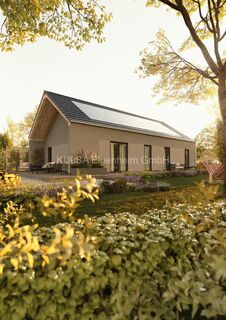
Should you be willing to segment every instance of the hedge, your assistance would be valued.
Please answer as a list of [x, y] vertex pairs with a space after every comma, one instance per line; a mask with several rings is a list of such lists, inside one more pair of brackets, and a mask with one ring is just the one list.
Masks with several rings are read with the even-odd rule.
[[[126, 320], [157, 319], [167, 320], [178, 319], [225, 319], [226, 309], [226, 264], [225, 255], [226, 241], [225, 232], [226, 224], [225, 205], [221, 203], [204, 206], [179, 205], [169, 208], [150, 211], [146, 214], [140, 216], [124, 213], [113, 216], [109, 214], [99, 218], [88, 218], [69, 224], [62, 224], [55, 226], [64, 233], [65, 227], [73, 229], [75, 234], [82, 232], [83, 240], [87, 238], [86, 247], [92, 239], [97, 245], [92, 249], [90, 258], [84, 255], [74, 246], [71, 254], [64, 264], [54, 263], [41, 268], [39, 264], [35, 265], [31, 268], [27, 268], [23, 265], [15, 270], [8, 264], [0, 279], [0, 319], [9, 320], [28, 320], [35, 319], [39, 320], [72, 319], [86, 320], [97, 319], [103, 320], [114, 319]], [[54, 234], [54, 228], [38, 228], [37, 234], [41, 242], [49, 244]]]
[[[76, 180], [76, 188], [69, 186], [64, 188], [53, 197], [46, 195], [32, 205], [27, 202], [25, 207], [11, 202], [7, 203], [0, 224], [0, 319], [9, 320], [91, 320], [95, 319], [104, 320], [112, 319], [129, 320], [186, 320], [193, 319], [197, 320], [212, 319], [225, 320], [226, 308], [226, 208], [224, 202], [214, 202], [215, 187], [208, 188], [201, 184], [199, 193], [191, 195], [192, 204], [187, 203], [171, 205], [167, 204], [163, 209], [153, 209], [142, 215], [135, 215], [128, 213], [109, 214], [98, 218], [78, 218], [76, 210], [80, 201], [85, 197], [93, 201], [98, 198], [98, 191], [95, 187], [95, 179], [87, 175], [88, 183], [83, 189], [80, 184], [81, 177]], [[34, 223], [27, 225], [20, 222], [24, 215], [31, 215], [38, 210], [45, 217], [59, 217], [66, 222], [49, 227], [41, 227]]]

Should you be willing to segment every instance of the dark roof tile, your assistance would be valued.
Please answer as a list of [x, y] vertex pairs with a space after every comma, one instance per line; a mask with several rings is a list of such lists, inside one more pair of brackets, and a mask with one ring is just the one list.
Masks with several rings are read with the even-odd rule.
[[[103, 106], [93, 103], [67, 96], [47, 91], [43, 91], [69, 121], [74, 122], [82, 122], [95, 124], [114, 127], [120, 129], [120, 128], [127, 129], [132, 131], [136, 130], [142, 133], [146, 134], [150, 134], [162, 136], [169, 137], [176, 139], [180, 139], [190, 141], [194, 141], [165, 123], [160, 121], [144, 117], [126, 112], [120, 110], [107, 107]], [[95, 120], [87, 116], [86, 113], [81, 110], [76, 104], [76, 102], [99, 108], [112, 111], [126, 115], [132, 116], [141, 119], [150, 120], [150, 127], [151, 125], [151, 121], [158, 123], [162, 125], [172, 131], [172, 134], [167, 134], [163, 132], [157, 132], [151, 129], [149, 130], [137, 127], [136, 128], [128, 125], [123, 125], [99, 120]]]

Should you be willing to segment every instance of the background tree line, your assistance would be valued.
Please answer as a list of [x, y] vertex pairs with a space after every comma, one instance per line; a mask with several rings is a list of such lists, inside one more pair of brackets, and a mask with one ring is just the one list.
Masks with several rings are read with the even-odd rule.
[[27, 147], [28, 145], [28, 137], [35, 115], [37, 108], [37, 106], [32, 112], [28, 112], [25, 116], [23, 120], [18, 123], [9, 118], [7, 121], [7, 128], [1, 133], [0, 134], [0, 149], [5, 149], [8, 147]]
[[223, 134], [224, 130], [222, 118], [218, 118], [215, 122], [215, 123], [210, 125], [205, 128], [197, 135], [195, 139], [197, 148], [197, 160], [201, 161], [212, 160], [218, 160], [222, 162], [224, 161], [224, 145]]
[[37, 106], [32, 112], [28, 112], [25, 116], [23, 120], [17, 123], [11, 119], [7, 119], [7, 127], [0, 135], [0, 170], [4, 170], [9, 168], [17, 170], [19, 166], [20, 161], [28, 162], [28, 143], [29, 145], [28, 137], [35, 115], [37, 108]]

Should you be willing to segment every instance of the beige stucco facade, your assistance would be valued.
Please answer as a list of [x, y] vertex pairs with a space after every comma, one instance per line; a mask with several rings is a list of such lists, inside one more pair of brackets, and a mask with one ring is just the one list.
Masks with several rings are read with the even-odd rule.
[[144, 171], [144, 165], [143, 161], [144, 153], [144, 145], [150, 145], [152, 149], [152, 171], [166, 170], [165, 157], [165, 147], [170, 148], [170, 163], [181, 164], [185, 164], [185, 149], [189, 149], [189, 162], [190, 166], [196, 166], [196, 150], [194, 142], [177, 139], [138, 133], [136, 132], [129, 132], [123, 129], [116, 129], [89, 124], [68, 122], [60, 113], [56, 113], [47, 135], [44, 141], [36, 141], [30, 140], [30, 155], [36, 147], [43, 147], [44, 153], [45, 163], [49, 162], [48, 148], [51, 148], [51, 161], [55, 162], [59, 162], [63, 161], [64, 163], [71, 162], [74, 156], [82, 150], [85, 152], [91, 152], [104, 159], [107, 170], [111, 171], [111, 159], [110, 143], [115, 142], [126, 143], [128, 146], [128, 171]]
[[54, 162], [58, 162], [58, 157], [61, 156], [67, 157], [69, 153], [68, 145], [69, 131], [68, 122], [58, 113], [57, 113], [54, 118], [53, 122], [50, 128], [46, 138], [44, 141], [32, 140], [29, 141], [29, 154], [30, 162], [32, 162], [32, 155], [35, 149], [43, 149], [44, 158], [43, 162], [46, 163], [49, 161], [48, 156], [48, 148], [51, 148], [51, 153], [52, 153], [51, 157], [51, 161]]
[[68, 143], [69, 139], [69, 128], [68, 124], [64, 118], [58, 113], [56, 116], [45, 141], [45, 162], [48, 162], [48, 148], [51, 147], [52, 149], [52, 161], [54, 162], [58, 162], [58, 157], [62, 155], [63, 156], [68, 156], [69, 154]]
[[[69, 154], [74, 155], [80, 150], [96, 153], [99, 157], [110, 158], [110, 142], [122, 142], [128, 144], [128, 171], [143, 171], [144, 169], [143, 159], [144, 155], [144, 145], [152, 145], [152, 171], [165, 170], [165, 154], [164, 147], [170, 147], [171, 163], [176, 163], [185, 164], [185, 149], [188, 149], [190, 154], [190, 166], [195, 166], [196, 162], [195, 142], [191, 142], [156, 136], [147, 135], [125, 131], [84, 124], [72, 123], [69, 128]], [[106, 165], [109, 172], [110, 170], [110, 162]]]

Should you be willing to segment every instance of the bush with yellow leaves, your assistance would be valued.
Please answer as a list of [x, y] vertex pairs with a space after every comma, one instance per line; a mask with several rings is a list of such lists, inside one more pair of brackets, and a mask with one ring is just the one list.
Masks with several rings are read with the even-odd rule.
[[[0, 222], [0, 274], [4, 273], [4, 268], [11, 265], [14, 270], [31, 268], [38, 267], [43, 267], [50, 264], [55, 266], [63, 264], [71, 257], [73, 250], [77, 251], [83, 256], [90, 256], [90, 250], [93, 246], [94, 238], [86, 237], [80, 232], [75, 232], [73, 227], [68, 224], [62, 225], [61, 230], [56, 227], [52, 227], [52, 235], [45, 243], [41, 243], [38, 235], [42, 229], [37, 224], [25, 225], [21, 225], [20, 221], [28, 215], [25, 209], [22, 205], [19, 206], [10, 201], [5, 209]], [[76, 210], [81, 200], [87, 198], [94, 202], [98, 197], [98, 190], [95, 186], [96, 180], [88, 175], [85, 177], [86, 183], [82, 189], [81, 184], [82, 177], [75, 178], [75, 186], [69, 186], [62, 189], [62, 191], [57, 193], [56, 197], [51, 198], [46, 195], [40, 199], [39, 209], [44, 216], [60, 216], [66, 221], [76, 221]], [[12, 181], [20, 181], [15, 177], [10, 181], [7, 177], [5, 180], [6, 187], [11, 188], [18, 185]]]
[[23, 225], [19, 222], [28, 209], [9, 203], [6, 209], [16, 217], [13, 223], [3, 223], [0, 229], [0, 259], [1, 263], [0, 290], [0, 319], [9, 320], [155, 320], [202, 320], [209, 319], [226, 320], [226, 296], [225, 292], [226, 282], [226, 210], [224, 201], [214, 201], [209, 188], [205, 194], [203, 185], [197, 195], [193, 195], [193, 204], [188, 202], [173, 204], [168, 203], [162, 209], [153, 209], [145, 214], [139, 215], [127, 213], [110, 214], [100, 217], [79, 219], [76, 215], [76, 209], [82, 198], [88, 198], [95, 202], [98, 196], [94, 178], [86, 177], [88, 184], [82, 188], [80, 177], [76, 181], [76, 187], [66, 187], [53, 198], [46, 196], [40, 200], [38, 208], [47, 217], [61, 216], [66, 222], [50, 227], [39, 227], [35, 224]]
[[4, 172], [0, 172], [0, 187], [1, 189], [5, 189], [7, 190], [13, 187], [15, 187], [19, 186], [21, 182], [21, 178], [17, 175], [15, 174], [11, 174]]

